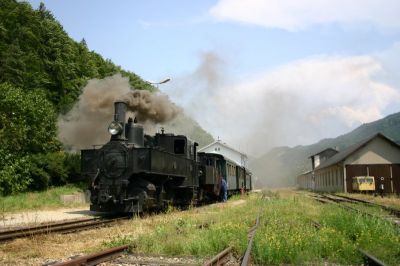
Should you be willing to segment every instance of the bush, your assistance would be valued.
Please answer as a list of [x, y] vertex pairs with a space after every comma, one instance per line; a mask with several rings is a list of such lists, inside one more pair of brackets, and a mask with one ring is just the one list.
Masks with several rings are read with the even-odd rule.
[[2, 151], [0, 151], [0, 157], [2, 158], [0, 164], [0, 195], [6, 195], [23, 191], [25, 191], [32, 182], [29, 172], [29, 167], [27, 167], [28, 160], [26, 157], [18, 158]]
[[26, 92], [19, 88], [4, 83], [0, 85], [0, 120], [0, 148], [19, 157], [29, 154], [43, 153], [55, 151], [61, 148], [60, 142], [57, 140], [56, 131], [56, 121], [57, 117], [54, 109], [51, 103], [47, 100], [44, 92], [40, 90], [30, 91]]
[[32, 189], [38, 190], [45, 189], [49, 186], [54, 186], [66, 184], [68, 175], [67, 169], [64, 165], [65, 154], [62, 152], [56, 152], [54, 153], [40, 154], [32, 155], [30, 158], [30, 172], [32, 180], [33, 181], [30, 187]]
[[0, 86], [0, 129], [0, 194], [6, 195], [24, 191], [29, 187], [33, 187], [44, 188], [48, 185], [50, 178], [54, 176], [54, 183], [63, 183], [63, 177], [64, 173], [57, 174], [59, 163], [55, 162], [44, 155], [37, 155], [43, 153], [47, 153], [56, 151], [60, 149], [60, 144], [56, 137], [56, 116], [52, 104], [47, 100], [44, 92], [40, 90], [30, 91], [26, 91], [3, 82]]
[[0, 195], [7, 195], [14, 194], [28, 190], [44, 190], [51, 186], [56, 186], [63, 185], [67, 183], [74, 183], [82, 181], [80, 177], [80, 154], [70, 154], [62, 152], [55, 152], [44, 154], [39, 154], [27, 155], [20, 158], [17, 156], [0, 149]]
[[66, 172], [67, 170], [68, 176], [67, 181], [73, 183], [80, 181], [84, 181], [82, 179], [80, 168], [81, 164], [81, 159], [80, 154], [76, 153], [65, 153], [64, 161], [64, 165]]

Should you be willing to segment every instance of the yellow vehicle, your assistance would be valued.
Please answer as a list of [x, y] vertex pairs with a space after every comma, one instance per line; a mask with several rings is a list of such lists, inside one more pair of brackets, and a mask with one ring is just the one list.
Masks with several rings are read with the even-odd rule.
[[375, 178], [372, 176], [354, 176], [356, 177], [352, 177], [352, 185], [353, 191], [363, 192], [363, 191], [367, 192], [368, 191], [375, 191]]

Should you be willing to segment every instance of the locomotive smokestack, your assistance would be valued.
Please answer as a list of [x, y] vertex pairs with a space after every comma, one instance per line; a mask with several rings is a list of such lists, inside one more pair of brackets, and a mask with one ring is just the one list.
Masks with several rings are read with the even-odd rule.
[[[112, 124], [110, 125], [109, 130], [112, 135], [111, 140], [121, 140], [125, 139], [125, 119], [127, 108], [127, 103], [122, 101], [116, 101], [114, 104], [115, 109], [114, 116], [114, 120]], [[114, 127], [116, 131], [114, 131], [115, 133], [111, 132]]]

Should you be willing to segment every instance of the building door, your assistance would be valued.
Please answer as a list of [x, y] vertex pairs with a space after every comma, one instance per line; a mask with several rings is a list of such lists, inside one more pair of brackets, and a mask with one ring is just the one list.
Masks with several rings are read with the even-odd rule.
[[392, 164], [392, 169], [393, 187], [393, 192], [399, 194], [400, 194], [400, 164]]
[[384, 186], [384, 192], [386, 193], [390, 193], [392, 192], [391, 187], [391, 182], [390, 165], [388, 164], [374, 164], [372, 165], [367, 165], [369, 169], [369, 175], [375, 177], [375, 185], [376, 191], [379, 191], [380, 185], [383, 184]]
[[347, 192], [351, 193], [352, 191], [353, 193], [352, 184], [352, 177], [359, 176], [365, 176], [368, 174], [366, 165], [347, 165], [345, 166], [346, 170], [346, 180]]

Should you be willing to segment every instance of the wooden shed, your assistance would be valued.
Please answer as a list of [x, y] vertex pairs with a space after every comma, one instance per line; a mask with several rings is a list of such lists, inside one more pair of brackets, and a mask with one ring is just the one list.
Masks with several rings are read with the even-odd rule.
[[310, 176], [314, 190], [321, 191], [335, 192], [337, 191], [352, 192], [352, 177], [357, 176], [375, 176], [376, 188], [383, 182], [385, 193], [400, 193], [400, 146], [396, 143], [382, 134], [379, 133], [371, 137], [346, 149], [335, 154], [331, 157], [322, 162], [315, 168]]

